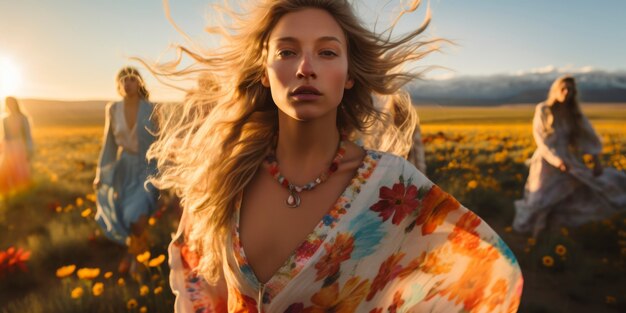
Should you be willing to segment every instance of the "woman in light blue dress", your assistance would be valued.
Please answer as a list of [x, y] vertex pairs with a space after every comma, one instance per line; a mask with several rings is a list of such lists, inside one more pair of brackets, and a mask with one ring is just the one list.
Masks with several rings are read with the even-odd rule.
[[158, 192], [154, 186], [146, 181], [149, 176], [155, 174], [156, 168], [154, 164], [146, 159], [146, 152], [155, 139], [154, 134], [154, 125], [152, 120], [153, 104], [148, 101], [149, 94], [139, 73], [135, 68], [125, 67], [117, 75], [118, 91], [124, 100], [107, 104], [106, 109], [106, 118], [103, 145], [94, 182], [97, 198], [97, 213], [95, 218], [108, 238], [120, 244], [128, 246], [128, 253], [119, 265], [119, 271], [124, 273], [129, 270], [136, 255], [148, 250], [147, 235], [145, 231], [149, 216], [155, 212]]

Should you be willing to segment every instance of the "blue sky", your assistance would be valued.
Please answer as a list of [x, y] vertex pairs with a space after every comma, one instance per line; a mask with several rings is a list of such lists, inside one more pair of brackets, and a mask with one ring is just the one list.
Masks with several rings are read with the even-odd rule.
[[[0, 93], [7, 89], [18, 97], [76, 100], [85, 99], [114, 99], [118, 97], [115, 90], [114, 75], [119, 68], [129, 63], [128, 57], [136, 55], [153, 61], [162, 55], [171, 43], [184, 42], [182, 38], [166, 20], [162, 2], [157, 0], [59, 0], [49, 1], [27, 0], [0, 0], [0, 85]], [[428, 34], [454, 40], [458, 45], [446, 47], [444, 54], [435, 55], [424, 61], [423, 65], [438, 65], [450, 68], [453, 72], [438, 71], [431, 74], [434, 79], [452, 75], [486, 75], [524, 71], [547, 67], [578, 69], [588, 67], [612, 71], [626, 69], [626, 20], [626, 1], [618, 0], [585, 1], [581, 0], [430, 0], [433, 18]], [[192, 37], [203, 44], [210, 45], [210, 39], [202, 33], [211, 0], [171, 0], [170, 6], [174, 20]], [[367, 21], [373, 21], [375, 13], [379, 15], [382, 26], [402, 1], [395, 0], [356, 1], [361, 16]], [[177, 100], [182, 95], [169, 89], [151, 78], [146, 78], [155, 100]], [[419, 24], [424, 16], [423, 12], [406, 16], [399, 25], [397, 33]]]

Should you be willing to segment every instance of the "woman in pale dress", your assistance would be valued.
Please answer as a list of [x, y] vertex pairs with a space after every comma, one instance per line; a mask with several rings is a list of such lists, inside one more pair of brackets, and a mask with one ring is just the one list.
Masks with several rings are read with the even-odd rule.
[[34, 149], [31, 133], [30, 125], [28, 116], [23, 113], [16, 98], [12, 97], [6, 97], [5, 102], [5, 106], [8, 113], [6, 116], [2, 117], [3, 137], [0, 143], [0, 196], [5, 196], [9, 194], [23, 189], [29, 185], [31, 181], [31, 176], [30, 161], [33, 155]]
[[153, 104], [148, 101], [149, 94], [141, 76], [135, 68], [125, 67], [117, 74], [117, 89], [124, 100], [107, 104], [106, 109], [106, 118], [103, 143], [94, 183], [97, 196], [97, 213], [95, 218], [106, 236], [117, 243], [128, 246], [128, 253], [121, 261], [118, 270], [123, 273], [127, 272], [135, 261], [135, 256], [148, 250], [147, 234], [145, 230], [149, 217], [155, 212], [158, 192], [146, 179], [156, 172], [155, 164], [147, 161], [146, 152], [154, 141], [154, 126], [152, 120]]
[[[148, 153], [159, 160], [159, 174], [154, 181], [162, 189], [174, 188], [180, 196], [184, 210], [179, 229], [169, 248], [170, 284], [176, 296], [176, 312], [462, 312], [514, 312], [519, 304], [522, 282], [520, 268], [510, 250], [491, 228], [435, 185], [404, 158], [411, 146], [416, 119], [395, 122], [393, 113], [379, 109], [395, 106], [411, 113], [410, 96], [401, 88], [422, 73], [402, 70], [406, 61], [421, 59], [434, 48], [420, 37], [428, 22], [406, 34], [391, 38], [390, 33], [376, 33], [365, 28], [354, 13], [350, 0], [267, 0], [248, 3], [250, 11], [232, 11], [236, 25], [226, 29], [206, 28], [224, 36], [224, 44], [216, 50], [195, 52], [184, 48], [198, 63], [179, 72], [166, 65], [153, 72], [172, 71], [171, 76], [192, 75], [201, 69], [217, 76], [217, 91], [204, 94], [204, 101], [187, 102], [182, 115], [160, 124], [159, 139]], [[210, 111], [194, 109], [206, 103], [216, 104]], [[389, 102], [377, 107], [372, 99], [379, 96]], [[417, 0], [399, 16], [416, 11]], [[363, 140], [364, 148], [352, 142], [356, 138]]]
[[[512, 226], [517, 232], [537, 235], [545, 227], [568, 226], [578, 226], [584, 223], [605, 218], [626, 209], [626, 174], [611, 168], [603, 168], [600, 159], [602, 148], [601, 141], [587, 118], [582, 112], [578, 100], [575, 79], [569, 75], [556, 79], [550, 89], [547, 100], [537, 105], [533, 121], [533, 134], [537, 148], [531, 159], [529, 173], [524, 192], [524, 198], [515, 202], [516, 215]], [[590, 170], [582, 160], [585, 154], [592, 156], [593, 166]]]

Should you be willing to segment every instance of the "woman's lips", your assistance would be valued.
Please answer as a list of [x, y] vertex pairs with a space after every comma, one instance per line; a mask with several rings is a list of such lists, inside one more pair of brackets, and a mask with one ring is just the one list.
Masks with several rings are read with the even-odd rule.
[[318, 99], [322, 96], [322, 93], [314, 87], [310, 86], [300, 86], [290, 93], [290, 97], [297, 101], [314, 101]]

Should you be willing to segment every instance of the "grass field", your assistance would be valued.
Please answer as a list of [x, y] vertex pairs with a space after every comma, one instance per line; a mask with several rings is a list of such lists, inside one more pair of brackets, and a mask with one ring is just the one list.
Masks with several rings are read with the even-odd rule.
[[[103, 238], [93, 220], [95, 206], [91, 187], [102, 136], [102, 125], [59, 124], [63, 118], [56, 118], [57, 124], [41, 123], [32, 130], [38, 151], [33, 161], [34, 182], [30, 189], [11, 196], [0, 204], [0, 252], [16, 256], [10, 266], [0, 258], [0, 312], [171, 312], [173, 297], [167, 283], [167, 262], [160, 263], [159, 256], [165, 253], [171, 232], [175, 230], [180, 212], [176, 205], [166, 197], [161, 200], [159, 212], [151, 222], [150, 233], [152, 245], [140, 276], [134, 278], [121, 276], [114, 271], [124, 250]], [[626, 312], [626, 296], [623, 291], [626, 280], [626, 213], [574, 229], [557, 228], [544, 232], [539, 238], [530, 238], [513, 233], [510, 228], [513, 215], [513, 200], [521, 196], [528, 169], [524, 162], [535, 150], [530, 130], [533, 106], [481, 108], [418, 107], [427, 154], [428, 177], [485, 219], [507, 242], [518, 258], [525, 277], [525, 286], [520, 312]], [[584, 107], [605, 144], [602, 159], [605, 165], [626, 171], [626, 105], [596, 105]]]

